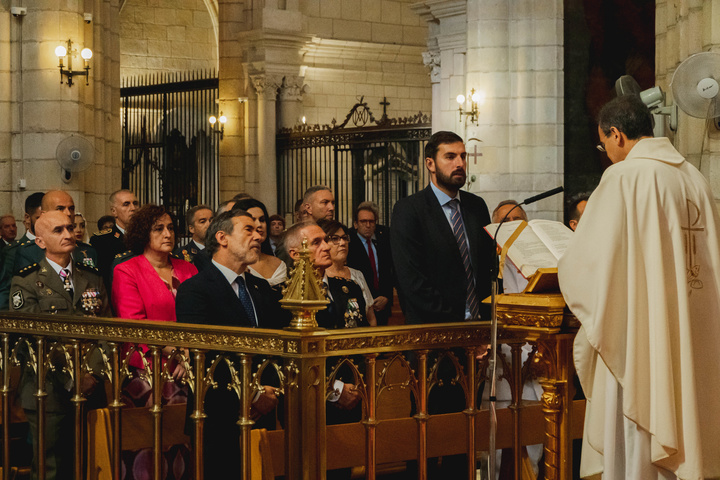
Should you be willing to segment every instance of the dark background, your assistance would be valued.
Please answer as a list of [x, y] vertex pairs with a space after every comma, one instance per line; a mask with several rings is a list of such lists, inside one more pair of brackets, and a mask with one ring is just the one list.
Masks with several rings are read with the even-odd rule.
[[565, 0], [564, 5], [564, 64], [565, 68], [564, 83], [564, 115], [565, 167], [564, 182], [566, 199], [583, 192], [591, 192], [598, 183], [603, 171], [611, 164], [606, 155], [595, 148], [599, 141], [595, 118], [601, 107], [615, 96], [614, 84], [619, 77], [626, 74], [634, 77], [643, 90], [655, 86], [655, 0]]

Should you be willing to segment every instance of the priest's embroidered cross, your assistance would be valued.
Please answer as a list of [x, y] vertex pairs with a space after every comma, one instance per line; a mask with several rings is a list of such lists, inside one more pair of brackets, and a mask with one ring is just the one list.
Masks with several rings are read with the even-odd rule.
[[699, 207], [690, 199], [686, 199], [688, 225], [681, 227], [685, 234], [685, 250], [687, 261], [687, 278], [688, 284], [691, 289], [699, 289], [703, 288], [703, 282], [698, 278], [700, 270], [700, 265], [695, 263], [697, 250], [696, 245], [696, 237], [694, 232], [702, 232], [706, 229], [700, 224], [701, 214]]

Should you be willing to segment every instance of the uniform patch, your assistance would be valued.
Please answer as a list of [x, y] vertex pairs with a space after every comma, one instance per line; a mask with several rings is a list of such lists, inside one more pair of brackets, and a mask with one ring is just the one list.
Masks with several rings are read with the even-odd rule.
[[20, 309], [24, 304], [24, 298], [22, 293], [23, 292], [19, 290], [12, 294], [12, 304], [14, 309]]

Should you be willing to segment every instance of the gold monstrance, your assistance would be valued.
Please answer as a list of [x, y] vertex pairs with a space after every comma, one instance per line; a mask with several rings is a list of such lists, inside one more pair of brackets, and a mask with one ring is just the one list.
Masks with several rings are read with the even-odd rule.
[[302, 244], [299, 256], [290, 272], [290, 278], [283, 290], [283, 297], [280, 301], [281, 307], [292, 311], [292, 319], [288, 328], [298, 330], [317, 329], [318, 325], [316, 319], [316, 312], [325, 308], [330, 303], [325, 294], [325, 289], [314, 268], [314, 264], [310, 259], [310, 253], [307, 247], [307, 238], [303, 238]]

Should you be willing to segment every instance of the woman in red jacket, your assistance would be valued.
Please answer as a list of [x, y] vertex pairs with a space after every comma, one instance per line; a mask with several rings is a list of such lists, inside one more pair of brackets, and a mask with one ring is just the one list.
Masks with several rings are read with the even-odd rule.
[[[113, 271], [112, 300], [114, 310], [119, 318], [176, 322], [175, 307], [175, 297], [177, 288], [181, 283], [197, 273], [196, 267], [188, 262], [172, 257], [171, 253], [175, 246], [175, 233], [173, 219], [164, 207], [148, 204], [136, 211], [130, 221], [125, 236], [126, 245], [136, 256], [116, 266]], [[128, 360], [133, 376], [123, 387], [124, 401], [130, 406], [147, 406], [153, 403], [150, 384], [144, 379], [146, 366], [152, 364], [148, 347], [144, 345], [137, 345], [137, 349]], [[146, 478], [152, 471], [152, 449], [143, 449], [125, 458], [126, 467], [133, 472], [131, 478]], [[187, 402], [187, 387], [177, 382], [165, 382], [162, 391], [162, 404], [183, 403]], [[189, 464], [190, 458], [189, 447], [185, 445], [175, 445], [165, 454], [165, 461], [173, 463], [172, 471], [184, 471], [184, 464]], [[185, 371], [180, 363], [172, 361], [169, 369], [176, 380], [181, 380]], [[163, 350], [163, 367], [175, 348], [167, 345]], [[131, 349], [132, 344], [125, 344], [123, 350], [126, 355]], [[146, 364], [138, 351], [148, 359]]]
[[[169, 213], [164, 207], [148, 204], [136, 211], [130, 221], [125, 237], [126, 244], [136, 256], [116, 266], [113, 272], [112, 295], [112, 303], [117, 316], [121, 318], [167, 321], [176, 322], [175, 307], [175, 296], [178, 285], [197, 273], [196, 267], [188, 262], [170, 256], [175, 244], [174, 222]], [[138, 369], [145, 368], [139, 355], [135, 354], [129, 361], [129, 365]], [[184, 372], [177, 368], [172, 372], [175, 378], [181, 377]], [[163, 352], [167, 357], [172, 351], [172, 347], [165, 347]], [[139, 348], [147, 355], [148, 350], [147, 346], [141, 344]]]

